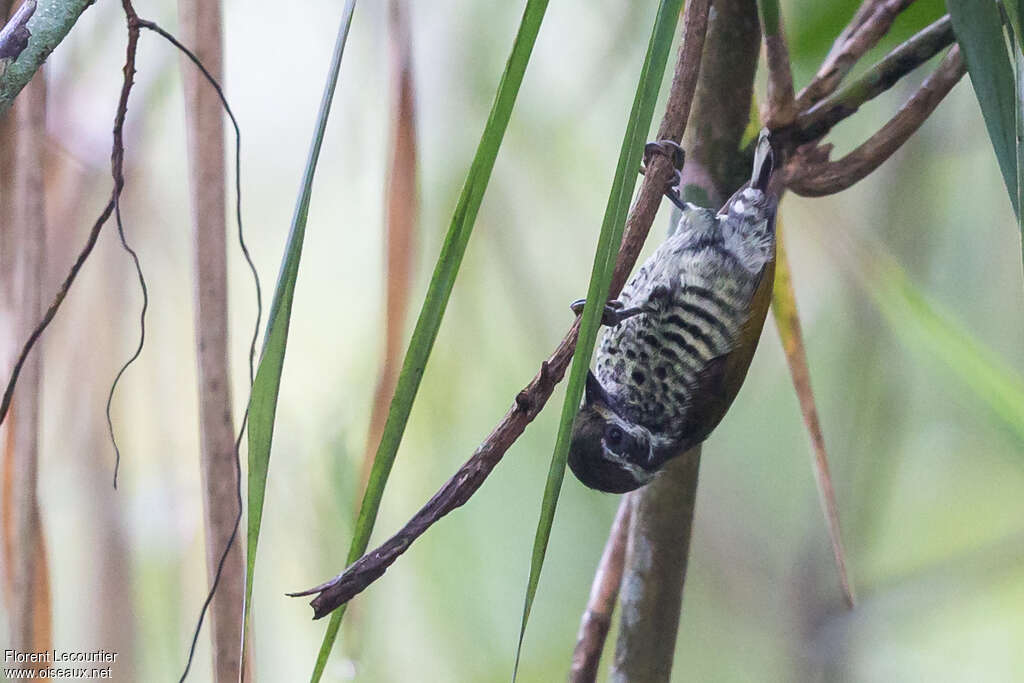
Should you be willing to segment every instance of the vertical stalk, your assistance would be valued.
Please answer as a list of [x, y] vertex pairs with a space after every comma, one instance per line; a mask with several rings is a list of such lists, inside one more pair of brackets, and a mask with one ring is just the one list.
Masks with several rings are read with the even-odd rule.
[[[45, 651], [51, 648], [51, 616], [48, 569], [37, 493], [42, 353], [36, 353], [23, 367], [21, 388], [14, 398], [4, 440], [3, 503], [4, 587], [8, 605], [10, 639], [13, 649], [23, 651]], [[43, 312], [42, 287], [45, 279], [46, 245], [43, 176], [43, 155], [45, 135], [45, 81], [41, 71], [24, 90], [13, 111], [13, 165], [9, 183], [4, 190], [11, 193], [4, 203], [10, 215], [4, 217], [5, 269], [3, 273], [3, 316], [11, 320], [12, 349], [28, 335]], [[43, 669], [45, 665], [27, 663], [24, 668]]]
[[[199, 414], [208, 582], [213, 583], [239, 511], [236, 492], [239, 481], [228, 362], [228, 313], [226, 256], [225, 153], [223, 110], [219, 97], [188, 58], [181, 59], [185, 98], [193, 223], [195, 271], [195, 327], [198, 369]], [[240, 533], [225, 559], [211, 607], [214, 678], [219, 681], [240, 680], [244, 578]], [[223, 83], [221, 8], [219, 0], [178, 0], [183, 42], [191, 47], [215, 79]]]
[[670, 463], [654, 482], [631, 497], [631, 519], [626, 551], [626, 568], [622, 579], [620, 629], [610, 680], [626, 683], [670, 680], [687, 565], [699, 470], [701, 449], [699, 445]]
[[[651, 484], [633, 495], [633, 509], [620, 602], [622, 616], [611, 680], [638, 683], [669, 681], [683, 591], [699, 469], [700, 447], [680, 456]], [[683, 174], [683, 191], [689, 201], [717, 207], [744, 182], [751, 161], [740, 154], [739, 143], [749, 118], [754, 76], [760, 45], [759, 11], [754, 0], [717, 0], [708, 27], [694, 103], [683, 142], [688, 155]]]

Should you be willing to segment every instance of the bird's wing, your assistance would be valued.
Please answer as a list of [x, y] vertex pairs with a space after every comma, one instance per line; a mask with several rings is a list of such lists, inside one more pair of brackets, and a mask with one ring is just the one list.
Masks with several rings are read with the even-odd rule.
[[735, 335], [730, 350], [707, 361], [697, 374], [691, 389], [692, 403], [686, 414], [686, 422], [683, 432], [684, 447], [689, 448], [704, 440], [719, 423], [735, 398], [744, 380], [758, 343], [771, 299], [775, 263], [773, 254], [772, 259], [767, 263], [759, 278], [751, 296], [748, 309], [748, 314]]

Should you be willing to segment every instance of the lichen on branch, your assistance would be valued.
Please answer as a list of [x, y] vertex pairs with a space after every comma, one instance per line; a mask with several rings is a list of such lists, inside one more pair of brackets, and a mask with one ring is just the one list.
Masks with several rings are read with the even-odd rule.
[[27, 44], [14, 61], [10, 63], [0, 76], [0, 117], [6, 113], [18, 94], [56, 47], [63, 40], [85, 9], [92, 4], [93, 0], [39, 0], [35, 11], [26, 26], [30, 34]]

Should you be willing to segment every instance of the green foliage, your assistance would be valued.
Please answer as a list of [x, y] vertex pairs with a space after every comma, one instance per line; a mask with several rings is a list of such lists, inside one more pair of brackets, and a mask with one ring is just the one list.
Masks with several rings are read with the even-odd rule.
[[[487, 122], [464, 185], [429, 285], [400, 373], [381, 439], [374, 460], [358, 517], [347, 561], [351, 564], [364, 553], [367, 547], [387, 480], [394, 462], [431, 350], [435, 340], [511, 115], [547, 6], [547, 0], [529, 0], [526, 7]], [[312, 680], [320, 680], [344, 613], [343, 606], [332, 614], [317, 660]]]
[[312, 185], [354, 9], [355, 0], [348, 0], [344, 10], [319, 111], [315, 130], [292, 222], [291, 229], [269, 314], [263, 349], [250, 397], [248, 437], [248, 526], [247, 541], [246, 616], [250, 606], [256, 553], [260, 530], [278, 396], [287, 342], [291, 311], [312, 191]]
[[758, 4], [762, 22], [762, 26], [766, 34], [771, 35], [776, 35], [780, 27], [780, 13], [778, 0], [759, 0]]
[[635, 184], [646, 134], [650, 129], [656, 101], [682, 5], [682, 0], [663, 0], [660, 4], [652, 32], [623, 141], [596, 251], [576, 348], [570, 372], [556, 440], [545, 488], [531, 559], [530, 573], [525, 598], [513, 675], [514, 680], [517, 671], [526, 627], [539, 582], [563, 479], [573, 423], [581, 398], [609, 289], [616, 258], [621, 242], [627, 213]]
[[995, 2], [979, 2], [967, 0], [948, 0], [948, 5], [955, 33], [963, 52], [971, 79], [1002, 174], [1015, 212], [1019, 213], [1017, 178], [1016, 124], [1017, 102], [1013, 69], [1006, 48], [999, 9]]
[[[1016, 160], [1018, 170], [1024, 166], [1024, 104], [1024, 48], [1024, 34], [1022, 30], [1021, 20], [1024, 15], [1024, 2], [1020, 0], [1007, 0], [1003, 5], [1010, 23], [1012, 37], [1010, 49], [1013, 57], [1015, 80], [1016, 115], [1015, 120], [1016, 130]], [[1018, 172], [1017, 177], [1016, 197], [1018, 207], [1024, 200], [1024, 174]], [[1018, 226], [1021, 232], [1022, 240], [1022, 258], [1024, 258], [1024, 219], [1018, 210]]]

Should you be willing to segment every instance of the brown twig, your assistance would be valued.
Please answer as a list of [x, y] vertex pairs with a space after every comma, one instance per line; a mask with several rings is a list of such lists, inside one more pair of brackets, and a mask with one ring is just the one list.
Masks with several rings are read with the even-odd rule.
[[[220, 84], [198, 56], [171, 34], [152, 21], [135, 18], [138, 27], [154, 32], [173, 46], [196, 67], [216, 94], [235, 131], [235, 176], [237, 235], [240, 249], [254, 280], [257, 312], [253, 335], [250, 342], [249, 363], [250, 387], [254, 379], [255, 367], [255, 348], [260, 328], [262, 305], [260, 281], [253, 261], [244, 238], [241, 202], [241, 136], [240, 127]], [[223, 572], [238, 535], [243, 509], [241, 482], [240, 445], [245, 432], [249, 409], [245, 410], [233, 448], [235, 475], [234, 495], [236, 511], [230, 535], [225, 542], [208, 592], [195, 627], [185, 667], [180, 679], [184, 681], [188, 676], [206, 613], [217, 592]], [[242, 652], [242, 667], [247, 667], [250, 659], [244, 642]], [[247, 678], [251, 675], [247, 668], [243, 668], [243, 676]]]
[[569, 675], [569, 683], [591, 683], [596, 680], [601, 656], [611, 623], [611, 619], [618, 596], [625, 563], [626, 549], [631, 513], [631, 494], [626, 494], [621, 500], [594, 578], [586, 609], [582, 617]]
[[[111, 173], [114, 183], [110, 199], [91, 229], [86, 244], [80, 252], [48, 309], [20, 351], [0, 404], [0, 425], [6, 417], [20, 372], [35, 344], [55, 316], [84, 263], [94, 247], [102, 228], [112, 215], [118, 214], [120, 195], [124, 185], [124, 152], [123, 133], [129, 97], [134, 81], [136, 55], [141, 29], [145, 28], [163, 37], [195, 64], [217, 93], [234, 127], [236, 135], [236, 189], [241, 189], [238, 175], [240, 160], [240, 137], [238, 124], [217, 81], [196, 56], [173, 36], [154, 23], [139, 18], [130, 0], [121, 0], [126, 19], [128, 37], [123, 72], [123, 80], [116, 111], [112, 136]], [[236, 483], [235, 493], [237, 509], [232, 532], [224, 547], [212, 585], [203, 606], [194, 634], [182, 680], [188, 675], [199, 634], [207, 608], [216, 591], [224, 564], [236, 539], [242, 512], [240, 464], [238, 460], [238, 452], [243, 432], [240, 432], [234, 446]], [[257, 308], [261, 310], [260, 288], [255, 268], [242, 235], [240, 197], [237, 209], [239, 224], [239, 242], [244, 257], [256, 280]], [[259, 328], [259, 312], [250, 350], [250, 378], [252, 377], [255, 346]], [[119, 230], [124, 245], [124, 238], [118, 215]], [[247, 414], [242, 421], [244, 431]], [[109, 421], [109, 401], [108, 397], [108, 425]]]
[[762, 0], [759, 4], [765, 47], [766, 64], [768, 72], [767, 93], [766, 103], [761, 115], [764, 125], [773, 130], [787, 126], [793, 122], [797, 112], [790, 61], [781, 12], [777, 0]]
[[17, 381], [27, 359], [37, 341], [54, 318], [83, 265], [94, 247], [102, 228], [115, 210], [124, 184], [123, 163], [124, 154], [123, 129], [127, 111], [128, 98], [132, 87], [139, 34], [138, 18], [129, 0], [123, 0], [122, 4], [128, 18], [128, 37], [125, 62], [122, 70], [124, 77], [116, 111], [112, 136], [111, 173], [114, 183], [109, 201], [93, 225], [86, 242], [40, 322], [34, 328], [20, 351], [0, 402], [0, 425], [6, 417]]
[[793, 131], [784, 133], [790, 144], [798, 145], [820, 138], [841, 121], [855, 113], [860, 106], [892, 87], [903, 77], [953, 43], [955, 39], [949, 15], [945, 15], [897, 47], [862, 76], [827, 99], [798, 115]]
[[914, 0], [865, 0], [860, 7], [848, 26], [843, 30], [813, 79], [797, 96], [797, 109], [803, 111], [833, 92], [859, 59], [878, 42], [889, 30], [895, 18], [911, 4]]
[[[288, 594], [294, 596], [318, 595], [311, 601], [315, 618], [320, 618], [357, 595], [379, 577], [421, 534], [442, 517], [463, 504], [473, 495], [510, 447], [545, 405], [558, 381], [563, 377], [574, 350], [579, 328], [577, 320], [531, 382], [516, 395], [513, 405], [470, 458], [413, 517], [405, 526], [378, 548], [366, 554], [335, 578], [309, 590]], [[658, 132], [659, 139], [681, 140], [693, 100], [704, 42], [710, 0], [691, 0], [686, 7], [679, 56], [664, 117]], [[624, 237], [617, 259], [609, 294], [612, 299], [620, 292], [638, 256], [662, 199], [665, 186], [670, 177], [671, 163], [659, 155], [654, 155], [626, 224]]]
[[798, 151], [786, 169], [787, 185], [794, 193], [804, 196], [821, 196], [845, 190], [872, 172], [894, 153], [923, 123], [966, 72], [959, 48], [954, 44], [934, 73], [930, 75], [890, 121], [860, 146], [838, 161], [828, 161], [829, 147], [809, 147]]
[[700, 445], [669, 462], [661, 476], [631, 498], [632, 511], [626, 555], [625, 573], [622, 580], [620, 628], [610, 679], [617, 681], [653, 682], [670, 680], [688, 559], [697, 488], [701, 449]]

